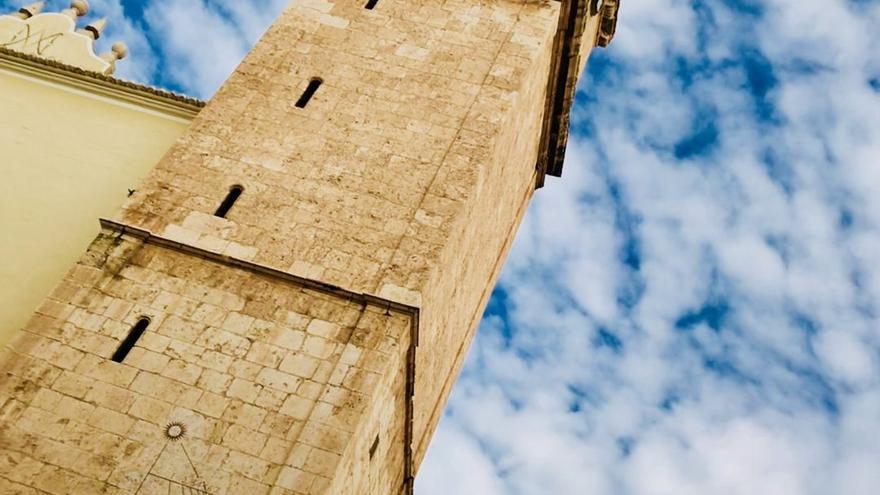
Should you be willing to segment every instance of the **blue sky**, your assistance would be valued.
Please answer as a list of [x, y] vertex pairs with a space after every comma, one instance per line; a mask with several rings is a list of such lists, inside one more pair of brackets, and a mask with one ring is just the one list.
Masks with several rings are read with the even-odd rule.
[[[550, 180], [532, 204], [418, 481], [418, 495], [670, 494], [874, 495], [880, 485], [880, 45], [880, 2], [863, 0], [623, 0], [618, 36], [611, 48], [595, 53], [580, 86], [564, 180]], [[124, 39], [131, 47], [131, 59], [120, 63], [120, 75], [208, 98], [286, 2], [263, 0], [93, 0], [94, 11], [112, 17], [107, 40]]]

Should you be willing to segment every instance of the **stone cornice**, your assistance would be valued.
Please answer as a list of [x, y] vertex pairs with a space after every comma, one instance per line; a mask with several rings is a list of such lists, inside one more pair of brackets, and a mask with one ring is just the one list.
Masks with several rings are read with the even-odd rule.
[[415, 468], [413, 458], [414, 428], [414, 405], [416, 370], [416, 354], [419, 343], [420, 308], [370, 294], [350, 290], [320, 281], [299, 276], [249, 261], [217, 253], [156, 235], [146, 230], [112, 220], [101, 218], [100, 223], [102, 229], [119, 237], [127, 236], [138, 239], [144, 243], [167, 249], [264, 276], [302, 287], [338, 297], [342, 299], [380, 308], [388, 312], [394, 312], [407, 316], [410, 322], [409, 346], [406, 357], [406, 372], [405, 399], [406, 405], [404, 431], [404, 483], [401, 489], [401, 495], [414, 495]]
[[600, 8], [598, 0], [555, 0], [560, 2], [560, 17], [553, 49], [553, 57], [548, 84], [543, 126], [538, 161], [536, 165], [537, 175], [536, 188], [543, 186], [546, 175], [561, 177], [563, 164], [569, 133], [571, 108], [575, 97], [576, 87], [580, 74], [581, 51], [584, 36], [593, 34], [585, 32], [588, 21], [599, 15], [598, 27], [591, 44], [603, 47], [608, 46], [614, 35], [620, 3], [620, 0], [604, 0]]
[[187, 120], [192, 120], [205, 105], [203, 101], [151, 87], [121, 80], [54, 61], [43, 59], [0, 47], [0, 69], [6, 69], [20, 74], [69, 87]]
[[619, 0], [605, 0], [600, 11], [601, 16], [597, 38], [597, 46], [606, 47], [610, 44], [616, 32], [620, 2]]

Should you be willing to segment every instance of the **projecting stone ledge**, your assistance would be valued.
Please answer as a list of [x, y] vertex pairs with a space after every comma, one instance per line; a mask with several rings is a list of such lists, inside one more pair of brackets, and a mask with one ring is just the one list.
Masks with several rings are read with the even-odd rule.
[[594, 46], [607, 47], [615, 36], [620, 0], [561, 0], [560, 17], [554, 47], [554, 58], [549, 80], [540, 152], [537, 165], [537, 187], [543, 186], [545, 175], [561, 176], [569, 132], [571, 110], [576, 90], [577, 81]]

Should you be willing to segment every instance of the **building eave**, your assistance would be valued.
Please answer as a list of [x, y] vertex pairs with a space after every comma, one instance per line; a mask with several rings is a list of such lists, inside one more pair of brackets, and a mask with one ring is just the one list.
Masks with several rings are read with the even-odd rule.
[[[575, 98], [577, 84], [582, 68], [582, 48], [595, 46], [606, 47], [614, 37], [620, 0], [605, 0], [600, 8], [597, 0], [560, 0], [560, 17], [553, 49], [553, 57], [547, 91], [542, 134], [538, 159], [536, 166], [536, 188], [543, 186], [546, 175], [561, 177], [569, 134], [571, 109]], [[591, 19], [597, 22], [596, 31], [587, 33], [587, 25]], [[591, 40], [583, 40], [584, 36], [592, 36]]]
[[85, 70], [52, 60], [43, 59], [4, 48], [0, 48], [0, 69], [5, 69], [39, 79], [64, 85], [121, 101], [184, 119], [192, 120], [200, 111], [205, 106], [205, 102], [194, 98], [148, 86], [125, 81], [120, 79]]

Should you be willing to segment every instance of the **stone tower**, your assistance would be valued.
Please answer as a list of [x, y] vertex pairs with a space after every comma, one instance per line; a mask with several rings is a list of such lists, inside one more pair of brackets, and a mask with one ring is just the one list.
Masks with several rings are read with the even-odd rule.
[[614, 33], [618, 2], [587, 0], [296, 0], [280, 17], [113, 220], [102, 220], [103, 231], [0, 357], [0, 493], [157, 493], [375, 495], [411, 493], [413, 480], [528, 200], [547, 174], [560, 174], [575, 83], [593, 45], [607, 45]]

